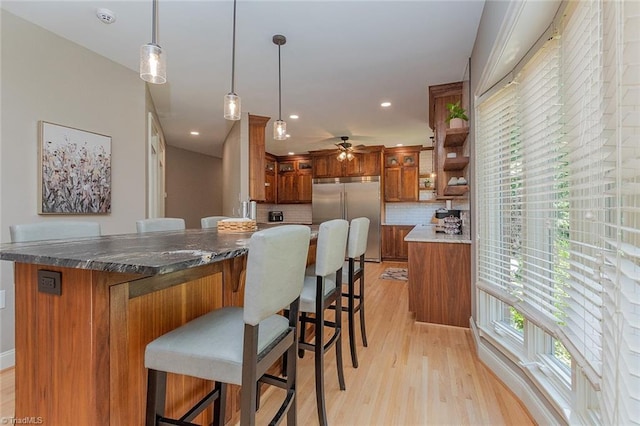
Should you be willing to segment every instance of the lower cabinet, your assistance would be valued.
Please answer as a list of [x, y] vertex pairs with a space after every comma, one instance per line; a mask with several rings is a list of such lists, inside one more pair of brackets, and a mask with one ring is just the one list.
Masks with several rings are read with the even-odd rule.
[[404, 241], [405, 236], [414, 228], [414, 225], [382, 225], [382, 246], [381, 255], [383, 260], [408, 261], [408, 243]]
[[408, 282], [409, 311], [414, 312], [416, 316], [416, 321], [441, 324], [468, 328], [471, 311], [470, 244], [438, 242], [409, 242]]

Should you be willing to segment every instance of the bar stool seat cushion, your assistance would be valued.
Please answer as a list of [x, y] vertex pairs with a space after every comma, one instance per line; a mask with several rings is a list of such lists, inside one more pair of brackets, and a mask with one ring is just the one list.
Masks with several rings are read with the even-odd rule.
[[[243, 341], [244, 331], [243, 309], [238, 307], [227, 307], [205, 314], [170, 332], [163, 335], [147, 345], [145, 353], [145, 366], [151, 369], [239, 385], [242, 384]], [[271, 315], [260, 322], [258, 341], [258, 354], [288, 331], [289, 319], [279, 315]]]
[[[300, 298], [300, 312], [314, 313], [316, 309], [316, 296], [317, 280], [315, 275], [311, 276], [305, 276], [304, 284]], [[326, 296], [334, 290], [336, 286], [336, 274], [334, 273], [325, 277], [325, 282], [324, 295]]]

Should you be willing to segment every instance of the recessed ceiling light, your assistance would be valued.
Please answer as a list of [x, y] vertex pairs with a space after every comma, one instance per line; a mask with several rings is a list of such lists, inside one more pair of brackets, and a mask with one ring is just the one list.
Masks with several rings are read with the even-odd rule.
[[290, 134], [286, 134], [286, 138], [290, 138], [292, 136]]
[[288, 155], [293, 155], [296, 153], [292, 152], [288, 152]]
[[200, 133], [197, 131], [191, 131], [190, 134], [196, 136], [198, 136]]
[[294, 114], [293, 114], [289, 116], [289, 118], [294, 119], [298, 119], [299, 117], [298, 115]]
[[401, 143], [396, 144], [397, 147], [400, 147], [404, 145]]
[[381, 105], [381, 107], [385, 108], [391, 106], [391, 102], [385, 101], [387, 102], [383, 102], [379, 105]]

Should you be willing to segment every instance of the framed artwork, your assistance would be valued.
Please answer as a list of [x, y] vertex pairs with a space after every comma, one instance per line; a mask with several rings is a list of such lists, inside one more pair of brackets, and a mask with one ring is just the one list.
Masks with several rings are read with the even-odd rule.
[[111, 210], [111, 137], [43, 121], [40, 121], [39, 138], [39, 214], [109, 214]]

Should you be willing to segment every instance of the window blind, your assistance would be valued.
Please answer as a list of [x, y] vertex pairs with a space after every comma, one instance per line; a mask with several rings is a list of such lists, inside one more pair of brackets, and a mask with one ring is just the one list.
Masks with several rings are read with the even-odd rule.
[[603, 259], [599, 260], [601, 281], [604, 288], [603, 297], [604, 310], [603, 347], [615, 350], [603, 350], [602, 393], [602, 416], [604, 424], [640, 424], [638, 416], [640, 409], [640, 2], [604, 2], [602, 8], [602, 93], [601, 108], [603, 115], [602, 152], [602, 172], [604, 191], [604, 202], [602, 230]]
[[[560, 21], [558, 37], [548, 41], [529, 61], [511, 84], [484, 100], [476, 109], [477, 246], [477, 288], [516, 308], [528, 321], [561, 341], [571, 354], [574, 373], [572, 407], [583, 421], [605, 424], [640, 424], [637, 414], [640, 410], [640, 2], [594, 1], [569, 2]], [[577, 377], [587, 377], [590, 383], [589, 390]], [[593, 399], [590, 389], [597, 391], [597, 403]]]

